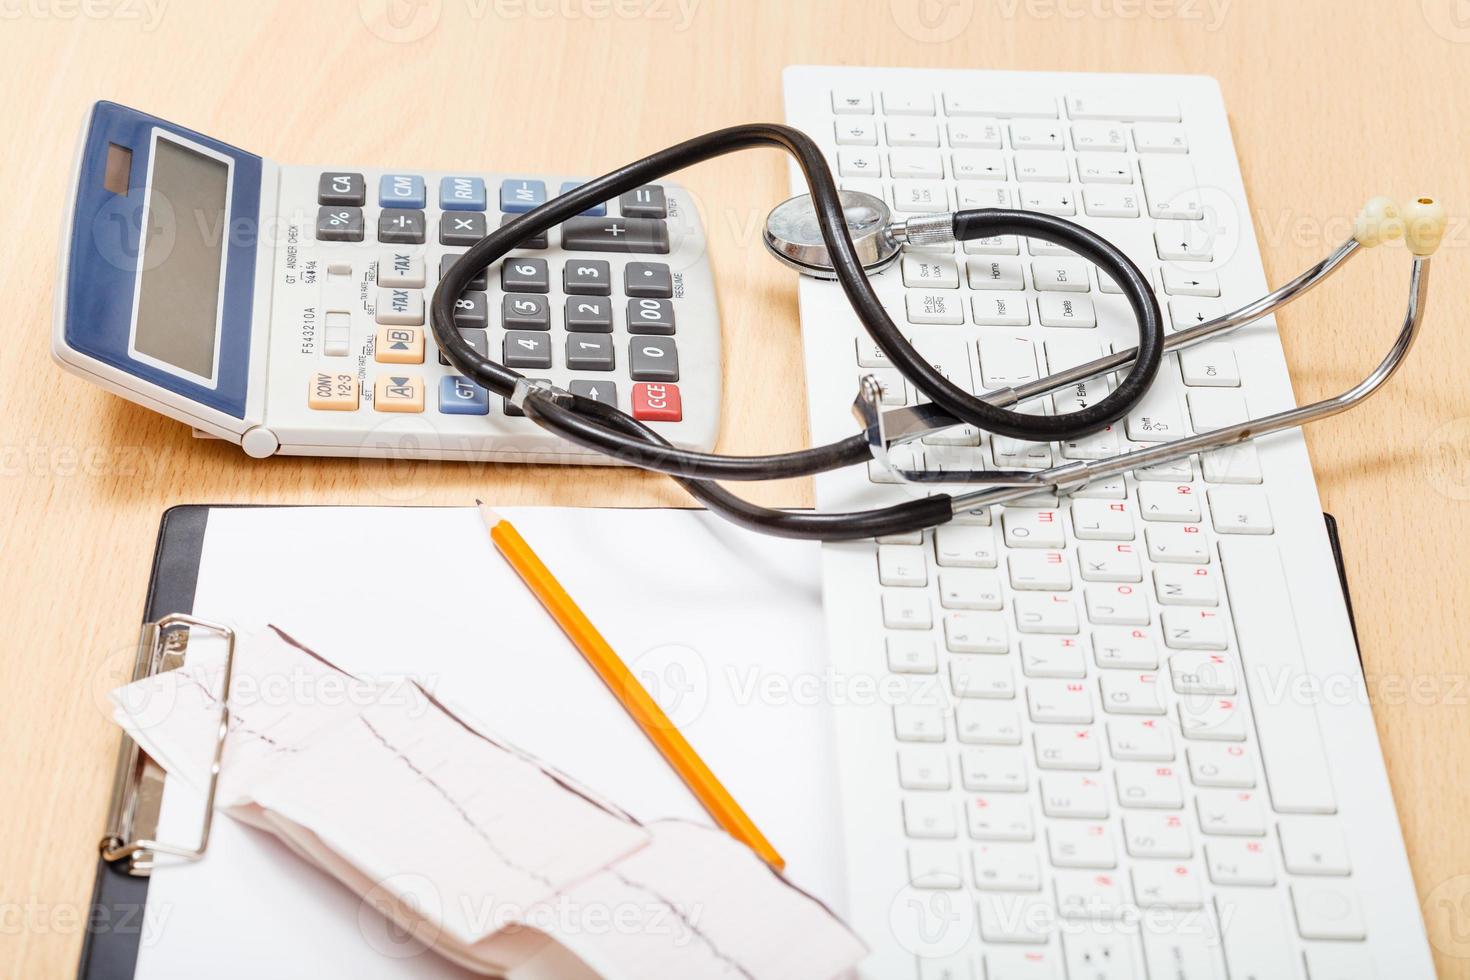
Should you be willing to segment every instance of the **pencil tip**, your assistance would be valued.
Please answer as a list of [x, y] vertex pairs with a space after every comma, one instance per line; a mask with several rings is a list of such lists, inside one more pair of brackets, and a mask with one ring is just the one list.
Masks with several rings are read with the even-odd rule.
[[478, 508], [484, 506], [484, 502], [480, 498], [476, 498], [475, 503]]

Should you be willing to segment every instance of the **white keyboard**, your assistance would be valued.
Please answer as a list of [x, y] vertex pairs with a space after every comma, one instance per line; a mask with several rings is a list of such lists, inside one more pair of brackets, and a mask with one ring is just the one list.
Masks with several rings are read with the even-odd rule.
[[[837, 716], [848, 884], [846, 916], [873, 949], [862, 976], [932, 980], [1432, 977], [1432, 964], [1332, 553], [1302, 438], [1294, 434], [1093, 485], [1068, 498], [1043, 497], [903, 539], [824, 546], [824, 587], [835, 672], [849, 680]], [[1221, 94], [1208, 77], [797, 67], [784, 73], [786, 118], [822, 144], [843, 186], [883, 196], [899, 214], [1012, 205], [1075, 218], [1119, 245], [1153, 278], [1172, 329], [1216, 316], [1266, 291]], [[909, 254], [873, 282], [892, 315], [951, 380], [974, 391], [1015, 384], [1134, 341], [1134, 325], [1114, 287], [1081, 259], [1035, 242], [995, 239]], [[954, 429], [912, 448], [908, 463], [931, 470], [1044, 466], [1166, 439], [1295, 404], [1275, 327], [1269, 321], [1166, 360], [1155, 390], [1126, 421], [1090, 438], [1048, 447]], [[855, 432], [850, 409], [861, 374], [877, 374], [892, 405], [913, 404], [914, 394], [861, 333], [837, 286], [804, 279], [800, 295], [814, 441], [826, 443]], [[817, 499], [827, 509], [870, 505], [921, 492], [870, 466], [818, 478]], [[1063, 395], [1032, 410], [1073, 410]]]

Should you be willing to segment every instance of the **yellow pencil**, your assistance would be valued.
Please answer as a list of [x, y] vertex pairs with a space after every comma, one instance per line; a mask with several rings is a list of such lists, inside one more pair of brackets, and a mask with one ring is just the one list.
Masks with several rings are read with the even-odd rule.
[[684, 738], [680, 732], [534, 552], [510, 523], [481, 501], [476, 501], [493, 544], [561, 627], [595, 671], [716, 822], [733, 837], [748, 845], [765, 861], [778, 870], [784, 868], [784, 860]]

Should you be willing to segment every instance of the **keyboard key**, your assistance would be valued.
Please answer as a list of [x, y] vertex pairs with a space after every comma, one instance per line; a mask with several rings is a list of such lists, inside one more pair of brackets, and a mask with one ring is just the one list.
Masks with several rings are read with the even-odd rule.
[[904, 253], [901, 264], [902, 277], [905, 286], [950, 289], [959, 288], [959, 276], [958, 267], [953, 257], [927, 255], [921, 252]]
[[896, 178], [938, 179], [944, 177], [944, 169], [941, 156], [937, 150], [921, 149], [895, 149], [889, 153], [890, 175]]
[[1345, 876], [1351, 874], [1352, 868], [1345, 835], [1336, 821], [1319, 818], [1286, 818], [1279, 822], [1278, 829], [1282, 854], [1286, 870], [1292, 874], [1320, 876]]
[[1049, 773], [1039, 778], [1042, 809], [1046, 816], [1056, 818], [1105, 820], [1109, 813], [1108, 793], [1105, 785], [1098, 777], [1080, 774], [1060, 773]]
[[1024, 594], [1015, 596], [1014, 603], [1015, 618], [1020, 632], [1033, 634], [1074, 635], [1079, 631], [1078, 618], [1075, 605], [1071, 597], [1055, 594]]
[[967, 280], [971, 289], [1018, 291], [1024, 290], [1025, 284], [1023, 265], [1018, 260], [999, 258], [970, 257], [966, 259]]
[[1086, 665], [1081, 644], [1076, 638], [1066, 637], [1029, 636], [1021, 641], [1021, 661], [1024, 674], [1029, 677], [1060, 678], [1083, 678], [1086, 673]]
[[1091, 731], [1086, 728], [1038, 728], [1033, 733], [1033, 747], [1038, 768], [1049, 770], [1066, 770], [1095, 771], [1101, 769], [1101, 756], [1099, 746], [1091, 737]]
[[1035, 835], [1033, 809], [1029, 800], [1023, 797], [1008, 796], [1003, 794], [973, 796], [964, 807], [969, 835], [974, 840], [999, 841], [1032, 841]]
[[1279, 691], [1295, 689], [1310, 678], [1299, 642], [1288, 580], [1275, 547], [1265, 538], [1224, 537], [1219, 543], [1222, 570], [1239, 640], [1241, 664], [1252, 706], [1266, 780], [1273, 806], [1278, 812], [1300, 814], [1336, 812], [1336, 803], [1316, 707], [1311, 700], [1280, 696]]
[[1180, 694], [1219, 695], [1232, 695], [1236, 694], [1235, 672], [1230, 662], [1223, 656], [1217, 653], [1191, 652], [1180, 652], [1169, 655], [1169, 667], [1173, 689]]
[[928, 582], [925, 551], [921, 546], [899, 545], [880, 545], [877, 549], [878, 570], [880, 584], [886, 586], [921, 587], [926, 586]]
[[441, 245], [460, 246], [473, 245], [487, 234], [486, 216], [482, 213], [470, 211], [446, 211], [441, 214], [439, 225], [439, 241]]
[[357, 207], [334, 206], [319, 208], [316, 226], [316, 240], [324, 242], [360, 242], [364, 240], [364, 219], [362, 210]]
[[384, 375], [377, 377], [374, 388], [374, 409], [379, 412], [392, 413], [421, 413], [424, 409], [424, 386], [422, 378], [416, 376], [394, 375]]
[[886, 658], [889, 670], [895, 673], [910, 674], [937, 674], [937, 656], [933, 641], [927, 636], [915, 636], [893, 635], [885, 639]]
[[1013, 155], [1013, 166], [1017, 181], [1047, 183], [1068, 183], [1072, 175], [1066, 157], [1059, 154], [1040, 152], [1018, 152]]
[[359, 405], [359, 395], [358, 380], [355, 374], [344, 372], [318, 371], [311, 375], [308, 391], [308, 407], [313, 410], [322, 411], [356, 411]]
[[1156, 222], [1154, 236], [1156, 252], [1159, 259], [1166, 262], [1179, 261], [1209, 262], [1213, 260], [1214, 230], [1202, 228], [1202, 222], [1178, 220]]
[[[472, 349], [482, 357], [490, 357], [490, 351], [487, 331], [483, 329], [460, 329], [460, 336]], [[446, 366], [450, 364], [442, 348], [438, 354], [440, 364]]]
[[628, 332], [632, 334], [650, 334], [667, 335], [675, 333], [675, 315], [672, 300], [647, 298], [640, 299], [634, 298], [627, 301], [627, 322]]
[[500, 188], [500, 208], [502, 212], [516, 214], [528, 212], [547, 201], [547, 192], [544, 182], [539, 180], [504, 180]]
[[958, 829], [954, 804], [949, 798], [941, 796], [909, 796], [902, 800], [903, 821], [906, 835], [911, 838], [926, 839], [954, 839], [957, 835]]
[[591, 399], [616, 407], [618, 403], [616, 383], [604, 380], [574, 379], [569, 382], [568, 389], [572, 394]]
[[946, 93], [943, 98], [947, 114], [953, 116], [979, 116], [1004, 119], [1019, 118], [1057, 118], [1058, 111], [1056, 99], [1049, 95], [1025, 92], [1009, 88], [990, 88], [978, 91], [971, 90]]
[[1142, 565], [1131, 544], [1115, 544], [1096, 542], [1078, 546], [1078, 561], [1082, 581], [1115, 582], [1142, 582]]
[[[1195, 869], [1189, 865], [1152, 861], [1141, 861], [1133, 864], [1131, 871], [1134, 896], [1139, 905], [1146, 908], [1165, 908], [1198, 909], [1203, 905], [1200, 884]], [[1192, 976], [1182, 972], [1176, 969], [1172, 973], [1177, 976]], [[1169, 971], [1158, 975], [1167, 976]]]
[[1176, 772], [1170, 767], [1134, 763], [1117, 765], [1114, 770], [1114, 779], [1117, 796], [1121, 807], [1174, 810], [1182, 809], [1184, 802], [1182, 784]]
[[360, 207], [366, 204], [366, 186], [363, 174], [352, 172], [324, 172], [319, 176], [318, 189], [318, 204], [326, 206], [339, 206]]
[[664, 189], [658, 185], [645, 185], [619, 196], [619, 206], [621, 215], [626, 218], [664, 219], [667, 215], [667, 204]]
[[1068, 975], [1083, 980], [1121, 980], [1139, 975], [1138, 941], [1134, 936], [1088, 930], [1064, 931], [1061, 936], [1066, 959]]
[[904, 295], [908, 321], [915, 324], [939, 324], [958, 325], [964, 322], [962, 299], [957, 293], [909, 292]]
[[1054, 294], [1043, 294], [1037, 298], [1040, 323], [1044, 326], [1055, 327], [1091, 328], [1097, 325], [1096, 313], [1092, 301], [1084, 297], [1072, 297]]
[[564, 315], [564, 323], [568, 332], [609, 333], [613, 331], [613, 315], [611, 299], [588, 297], [568, 297], [565, 302]]
[[395, 251], [384, 254], [379, 260], [377, 267], [377, 282], [380, 287], [407, 288], [423, 288], [425, 284], [425, 265], [423, 256], [409, 252]]
[[1096, 152], [1121, 153], [1127, 151], [1127, 127], [1107, 122], [1083, 122], [1074, 122], [1071, 128], [1073, 147], [1080, 152]]
[[1014, 548], [1033, 548], [1062, 549], [1066, 543], [1065, 529], [1061, 510], [1022, 508], [1006, 506], [1001, 514], [1006, 546]]
[[439, 394], [439, 411], [444, 414], [465, 415], [487, 415], [489, 411], [488, 391], [466, 378], [455, 376], [445, 376], [440, 379]]
[[667, 225], [664, 221], [650, 218], [625, 217], [621, 218], [600, 218], [579, 216], [570, 219], [561, 226], [562, 247], [569, 251], [587, 251], [629, 253], [669, 253], [670, 241]]
[[934, 537], [934, 548], [937, 564], [943, 567], [996, 568], [998, 554], [994, 531], [987, 526], [949, 524], [936, 527]]
[[[883, 135], [892, 147], [939, 147], [939, 127], [927, 119], [889, 119], [883, 126]], [[942, 176], [940, 172], [932, 176]], [[898, 176], [898, 172], [891, 175]]]
[[1366, 929], [1360, 901], [1351, 883], [1297, 881], [1291, 884], [1290, 891], [1298, 932], [1303, 938], [1330, 940], [1361, 940], [1366, 938]]
[[440, 210], [445, 211], [461, 211], [482, 212], [486, 210], [487, 204], [486, 186], [482, 178], [470, 177], [449, 176], [440, 179]]
[[992, 653], [1003, 654], [1009, 651], [1008, 633], [1005, 620], [1001, 615], [990, 613], [950, 613], [944, 617], [944, 630], [946, 646], [950, 651], [957, 653]]
[[503, 343], [503, 361], [506, 366], [514, 368], [549, 368], [553, 365], [549, 334], [538, 332], [513, 330], [505, 333]]
[[548, 301], [544, 296], [521, 294], [508, 294], [502, 296], [502, 324], [506, 329], [527, 330], [548, 330], [550, 326], [550, 310]]
[[1184, 127], [1176, 125], [1144, 123], [1133, 126], [1134, 145], [1140, 154], [1164, 153], [1179, 154], [1188, 152], [1188, 141]]
[[[1139, 197], [1131, 188], [1116, 188], [1091, 186], [1083, 189], [1084, 208], [1087, 215], [1092, 217], [1133, 218], [1139, 216]], [[1103, 292], [1117, 293], [1117, 287], [1100, 275], [1100, 287]]]
[[510, 292], [548, 293], [550, 286], [550, 281], [547, 260], [538, 258], [514, 257], [505, 259], [501, 267], [501, 286], [504, 291]]
[[1210, 840], [1205, 844], [1206, 866], [1211, 881], [1217, 885], [1269, 887], [1275, 884], [1276, 876], [1274, 861], [1265, 845], [1256, 840]]
[[[439, 280], [444, 279], [453, 265], [465, 254], [457, 251], [456, 253], [446, 253], [441, 257], [439, 269]], [[466, 288], [473, 290], [483, 290], [487, 288], [487, 272], [482, 269], [471, 279]]]
[[1021, 187], [1019, 192], [1020, 206], [1025, 209], [1037, 211], [1055, 216], [1070, 217], [1076, 215], [1076, 194], [1070, 188], [1034, 184]]
[[[547, 248], [549, 243], [548, 233], [544, 231], [527, 238], [522, 239], [515, 247], [520, 248], [538, 250]], [[500, 228], [520, 217], [516, 214], [506, 214], [501, 217]]]
[[1125, 94], [1073, 94], [1065, 97], [1068, 117], [1078, 120], [1102, 119], [1128, 121], [1148, 121], [1179, 122], [1182, 117], [1177, 100], [1162, 95], [1134, 93]]
[[1221, 296], [1219, 278], [1215, 273], [1196, 269], [1187, 269], [1172, 265], [1166, 265], [1161, 268], [1162, 284], [1166, 293], [1171, 296], [1216, 297]]
[[637, 381], [664, 382], [676, 382], [680, 379], [677, 349], [673, 337], [640, 337], [630, 341], [630, 376]]
[[[1030, 324], [1029, 304], [1026, 295], [1020, 292], [1012, 293], [1007, 292], [990, 295], [976, 295], [971, 298], [973, 316], [977, 325], [1008, 326], [1025, 326]], [[982, 338], [982, 365], [984, 341]]]
[[911, 845], [907, 854], [910, 882], [915, 888], [952, 890], [961, 888], [962, 883], [958, 853], [949, 845], [931, 845]]
[[1187, 859], [1193, 856], [1193, 845], [1189, 830], [1181, 816], [1176, 814], [1161, 814], [1132, 812], [1123, 815], [1123, 825], [1125, 845], [1130, 856], [1137, 858]]
[[1211, 487], [1207, 492], [1213, 524], [1219, 534], [1258, 535], [1268, 535], [1275, 532], [1268, 499], [1263, 490], [1251, 487], [1222, 487]]
[[854, 114], [871, 115], [874, 108], [871, 93], [859, 90], [834, 90], [831, 94], [832, 113], [839, 115], [850, 115]]
[[837, 151], [838, 173], [840, 177], [877, 178], [883, 173], [879, 153], [875, 150], [846, 149]]
[[1148, 715], [1163, 715], [1165, 711], [1163, 698], [1156, 674], [1124, 672], [1106, 672], [1099, 677], [1101, 701], [1104, 711], [1110, 714]]
[[1111, 869], [1117, 866], [1117, 855], [1111, 829], [1104, 825], [1085, 823], [1055, 823], [1047, 826], [1048, 855], [1051, 863], [1058, 868], [1081, 868], [1102, 870]]
[[[569, 334], [565, 341], [566, 367], [571, 370], [602, 371], [612, 371], [615, 367], [615, 356], [612, 338], [604, 334]], [[636, 388], [635, 390], [635, 409], [636, 407]]]
[[1235, 698], [1187, 698], [1179, 701], [1176, 707], [1180, 728], [1184, 738], [1191, 740], [1235, 742], [1245, 741], [1246, 735], [1245, 720]]
[[834, 122], [834, 139], [838, 145], [876, 146], [878, 141], [876, 124], [870, 119], [851, 116]]
[[1191, 650], [1222, 651], [1228, 649], [1228, 636], [1225, 623], [1218, 613], [1208, 609], [1171, 609], [1162, 611], [1161, 618], [1165, 643], [1170, 649]]
[[1203, 217], [1203, 205], [1194, 169], [1187, 161], [1169, 157], [1146, 157], [1139, 159], [1140, 174], [1144, 188], [1150, 216], [1157, 219], [1199, 220]]
[[1029, 714], [1032, 721], [1041, 724], [1090, 724], [1093, 719], [1092, 703], [1085, 685], [1075, 682], [1037, 680], [1027, 686], [1027, 699]]
[[961, 778], [964, 788], [973, 792], [1025, 792], [1029, 783], [1024, 755], [1019, 749], [990, 746], [964, 747], [959, 753]]
[[945, 726], [943, 713], [940, 708], [924, 705], [894, 705], [893, 709], [895, 736], [901, 742], [941, 742], [945, 740]]
[[[1222, 980], [1226, 976], [1225, 967], [1220, 961], [1221, 955], [1219, 938], [1212, 924], [1195, 911], [1177, 914], [1172, 920], [1163, 920], [1157, 911], [1144, 917], [1142, 932], [1145, 962], [1148, 976], [1173, 978], [1177, 980]], [[1199, 908], [1198, 902], [1188, 908]]]
[[1200, 828], [1205, 834], [1216, 835], [1261, 837], [1265, 835], [1266, 829], [1265, 813], [1255, 793], [1223, 790], [1199, 790], [1195, 797]]
[[1207, 541], [1197, 526], [1182, 526], [1155, 525], [1145, 528], [1145, 534], [1149, 559], [1155, 562], [1175, 562], [1200, 564], [1209, 563], [1210, 555]]
[[1209, 342], [1186, 348], [1179, 352], [1179, 362], [1184, 385], [1194, 387], [1238, 387], [1242, 383], [1234, 351], [1227, 343]]
[[1005, 180], [1007, 175], [1005, 157], [999, 153], [971, 150], [958, 150], [951, 154], [951, 172], [956, 180]]
[[[1033, 892], [1041, 890], [1041, 880], [1039, 863], [1030, 848], [1011, 845], [987, 845], [973, 850], [972, 863], [976, 887], [985, 892]], [[1011, 916], [990, 915], [991, 932], [982, 934], [989, 941], [1004, 942], [1016, 934], [1010, 931], [1019, 924], [1003, 921]], [[982, 906], [982, 923], [991, 907]]]
[[900, 786], [908, 790], [948, 790], [951, 785], [948, 757], [944, 749], [926, 746], [905, 746], [900, 748], [897, 754]]
[[1130, 625], [1145, 626], [1151, 621], [1148, 603], [1142, 591], [1129, 584], [1090, 584], [1083, 590], [1090, 622], [1099, 625]]
[[454, 303], [454, 324], [461, 329], [482, 329], [488, 327], [488, 297], [483, 291], [466, 291]]
[[424, 360], [425, 340], [423, 328], [419, 327], [389, 326], [380, 326], [376, 332], [374, 357], [378, 363], [421, 364]]
[[673, 294], [672, 278], [669, 267], [662, 263], [638, 262], [628, 262], [624, 268], [624, 291], [629, 297], [646, 298], [671, 298]]
[[563, 268], [563, 291], [568, 294], [577, 295], [610, 296], [611, 292], [611, 270], [609, 262], [602, 260], [571, 259], [567, 261]]
[[[1005, 659], [997, 657], [956, 655], [950, 658], [949, 671], [951, 686], [957, 698], [981, 698], [1007, 700], [1015, 697], [1016, 689], [1013, 669]], [[951, 637], [950, 626], [955, 617], [946, 617], [946, 641], [950, 651], [959, 653]], [[981, 652], [1005, 652], [993, 649]], [[973, 649], [970, 644], [964, 649]]]
[[883, 109], [886, 114], [895, 115], [930, 116], [934, 115], [935, 109], [934, 97], [928, 93], [914, 93], [887, 91], [882, 94]]
[[1191, 779], [1194, 784], [1200, 787], [1253, 789], [1256, 782], [1253, 762], [1242, 746], [1225, 744], [1196, 744], [1188, 747], [1186, 753]]
[[1002, 131], [999, 124], [983, 120], [952, 120], [947, 126], [950, 147], [957, 149], [1000, 150], [1003, 144]]
[[[1263, 893], [1256, 889], [1223, 887], [1215, 890], [1214, 903], [1222, 930], [1223, 948], [1232, 978], [1296, 977], [1300, 975], [1301, 955], [1294, 950], [1289, 934], [1290, 918], [1280, 893]], [[1352, 972], [1317, 972], [1311, 965], [1311, 950], [1307, 950], [1309, 973], [1313, 980], [1351, 980], [1360, 975]], [[1353, 953], [1359, 963], [1366, 959], [1360, 949]]]
[[942, 181], [930, 180], [903, 179], [893, 181], [893, 198], [895, 209], [899, 211], [927, 213], [943, 212], [949, 209], [949, 198], [946, 186]]
[[1164, 565], [1153, 570], [1156, 598], [1161, 605], [1181, 605], [1218, 606], [1218, 590], [1212, 569], [1207, 566]]
[[1141, 483], [1138, 488], [1139, 511], [1145, 521], [1165, 521], [1175, 523], [1198, 523], [1202, 517], [1199, 496], [1191, 484], [1177, 484]]
[[1113, 758], [1120, 761], [1172, 761], [1174, 757], [1173, 740], [1168, 728], [1152, 719], [1113, 718], [1108, 720], [1107, 727], [1109, 750]]
[[[600, 202], [580, 212], [583, 215], [597, 217], [604, 217], [607, 213], [607, 206], [606, 202]], [[565, 195], [573, 191], [582, 186], [582, 182], [572, 181], [568, 181], [561, 184], [559, 191], [559, 195]]]
[[1063, 127], [1055, 122], [1047, 121], [1015, 121], [1009, 125], [1012, 149], [1016, 151], [1033, 150], [1060, 150], [1064, 148]]
[[1035, 259], [1032, 263], [1033, 281], [1037, 290], [1050, 291], [1087, 292], [1091, 288], [1085, 260], [1073, 258], [1058, 258], [1056, 259]]
[[1093, 632], [1092, 640], [1095, 663], [1102, 669], [1153, 670], [1159, 667], [1158, 649], [1148, 630], [1098, 629]]
[[418, 290], [389, 288], [377, 289], [375, 318], [378, 324], [409, 326], [421, 326], [424, 322], [424, 293]]
[[385, 174], [380, 178], [379, 195], [379, 203], [382, 208], [424, 209], [427, 203], [424, 179], [420, 176], [397, 174]]

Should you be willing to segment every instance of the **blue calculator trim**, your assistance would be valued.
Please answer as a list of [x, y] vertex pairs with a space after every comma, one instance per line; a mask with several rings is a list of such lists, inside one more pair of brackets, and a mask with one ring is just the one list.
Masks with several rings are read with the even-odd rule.
[[[68, 257], [64, 338], [70, 348], [178, 395], [237, 418], [245, 418], [250, 362], [263, 162], [260, 157], [150, 115], [103, 100], [95, 105], [79, 166]], [[232, 187], [218, 345], [218, 371], [212, 388], [129, 356], [129, 341], [142, 233], [141, 220], [147, 198], [146, 178], [155, 130], [175, 135], [228, 157], [232, 162]], [[132, 153], [128, 194], [119, 196], [103, 187], [109, 144], [127, 147]]]

